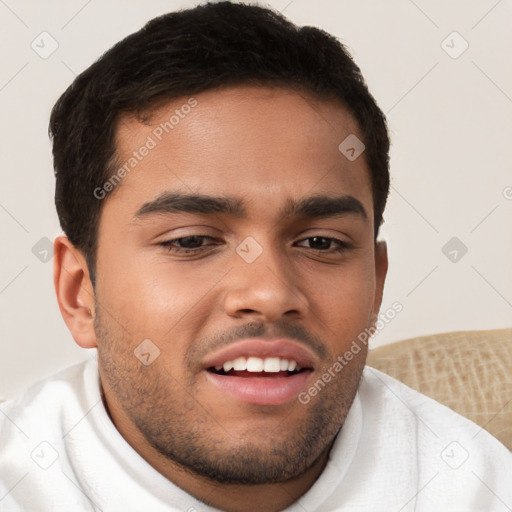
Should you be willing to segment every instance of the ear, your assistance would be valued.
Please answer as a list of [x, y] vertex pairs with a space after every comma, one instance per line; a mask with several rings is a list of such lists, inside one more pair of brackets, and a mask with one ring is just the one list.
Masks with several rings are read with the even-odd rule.
[[64, 320], [76, 343], [83, 348], [93, 348], [97, 346], [96, 336], [94, 326], [95, 309], [94, 302], [94, 289], [93, 289], [84, 255], [64, 236], [58, 236], [54, 242], [54, 284], [59, 307]]
[[375, 272], [376, 282], [375, 297], [373, 311], [372, 326], [377, 321], [378, 315], [382, 301], [385, 281], [388, 268], [388, 264], [387, 243], [384, 241], [379, 241], [375, 243]]

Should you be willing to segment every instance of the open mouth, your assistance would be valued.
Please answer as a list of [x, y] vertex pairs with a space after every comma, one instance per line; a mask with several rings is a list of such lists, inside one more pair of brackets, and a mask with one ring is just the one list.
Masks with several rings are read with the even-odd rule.
[[308, 369], [304, 369], [292, 371], [281, 371], [272, 373], [262, 372], [255, 372], [241, 371], [231, 370], [226, 373], [223, 369], [217, 370], [214, 368], [209, 368], [208, 371], [223, 376], [231, 376], [251, 378], [252, 377], [263, 377], [270, 378], [285, 377], [289, 377], [303, 372], [308, 371]]
[[265, 405], [280, 405], [297, 398], [298, 393], [305, 387], [314, 368], [302, 367], [294, 360], [276, 357], [263, 358], [251, 357], [239, 357], [231, 361], [227, 361], [220, 365], [211, 366], [206, 368], [209, 379], [215, 386], [235, 399], [254, 404]]
[[302, 368], [296, 361], [277, 357], [264, 358], [252, 357], [239, 357], [232, 361], [227, 361], [222, 365], [218, 365], [207, 368], [207, 370], [220, 376], [253, 377], [288, 377], [313, 369], [309, 368]]

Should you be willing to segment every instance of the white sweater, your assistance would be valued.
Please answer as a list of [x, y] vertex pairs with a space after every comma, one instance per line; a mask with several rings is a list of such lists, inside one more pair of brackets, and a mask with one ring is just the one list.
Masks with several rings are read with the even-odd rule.
[[[512, 509], [512, 454], [501, 443], [480, 427], [442, 405], [376, 370], [366, 366], [359, 389], [345, 423], [334, 444], [326, 467], [315, 483], [287, 512], [326, 512], [330, 511], [369, 512], [500, 512]], [[97, 362], [95, 358], [70, 367], [20, 393], [17, 398], [0, 404], [0, 512], [76, 512], [89, 511], [118, 512], [168, 512], [172, 511], [205, 512], [214, 510], [177, 487], [146, 462], [121, 436], [108, 416], [101, 399]]]

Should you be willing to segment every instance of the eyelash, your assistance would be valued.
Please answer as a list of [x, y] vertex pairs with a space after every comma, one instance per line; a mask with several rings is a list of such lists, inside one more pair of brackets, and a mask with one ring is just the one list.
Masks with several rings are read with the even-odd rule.
[[[166, 249], [169, 253], [180, 253], [191, 254], [196, 253], [209, 246], [202, 246], [190, 249], [177, 247], [173, 244], [180, 241], [188, 239], [206, 239], [215, 240], [214, 238], [206, 235], [191, 235], [174, 239], [162, 242], [158, 244]], [[317, 238], [333, 242], [337, 244], [338, 248], [331, 250], [324, 250], [311, 248], [311, 250], [321, 253], [331, 254], [332, 253], [342, 253], [352, 248], [352, 246], [348, 243], [335, 238], [322, 236], [310, 236], [298, 241], [301, 242]]]

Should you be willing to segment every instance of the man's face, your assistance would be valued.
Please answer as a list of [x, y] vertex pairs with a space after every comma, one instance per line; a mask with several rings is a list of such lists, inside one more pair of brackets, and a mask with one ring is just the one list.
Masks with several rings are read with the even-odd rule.
[[[301, 474], [324, 454], [342, 425], [357, 389], [366, 356], [365, 347], [306, 403], [297, 396], [315, 384], [373, 320], [378, 311], [385, 272], [382, 251], [375, 253], [371, 183], [364, 155], [350, 162], [337, 147], [350, 133], [362, 138], [356, 123], [345, 108], [288, 90], [256, 87], [236, 87], [196, 94], [193, 108], [182, 108], [188, 97], [155, 110], [145, 125], [126, 115], [118, 125], [116, 148], [121, 166], [137, 151], [129, 172], [103, 206], [99, 230], [95, 319], [100, 372], [110, 413], [120, 432], [143, 451], [153, 450], [193, 472], [224, 482], [259, 483], [283, 481]], [[209, 201], [171, 201], [178, 194], [232, 199], [230, 209]], [[308, 203], [296, 212], [290, 206], [318, 196], [341, 199], [334, 209]], [[167, 132], [160, 127], [178, 110], [182, 114]], [[243, 368], [244, 359], [250, 358], [248, 370], [228, 370], [234, 360]], [[295, 359], [301, 371], [290, 371]], [[228, 372], [216, 369], [225, 363]], [[194, 211], [202, 203], [202, 212]]]

